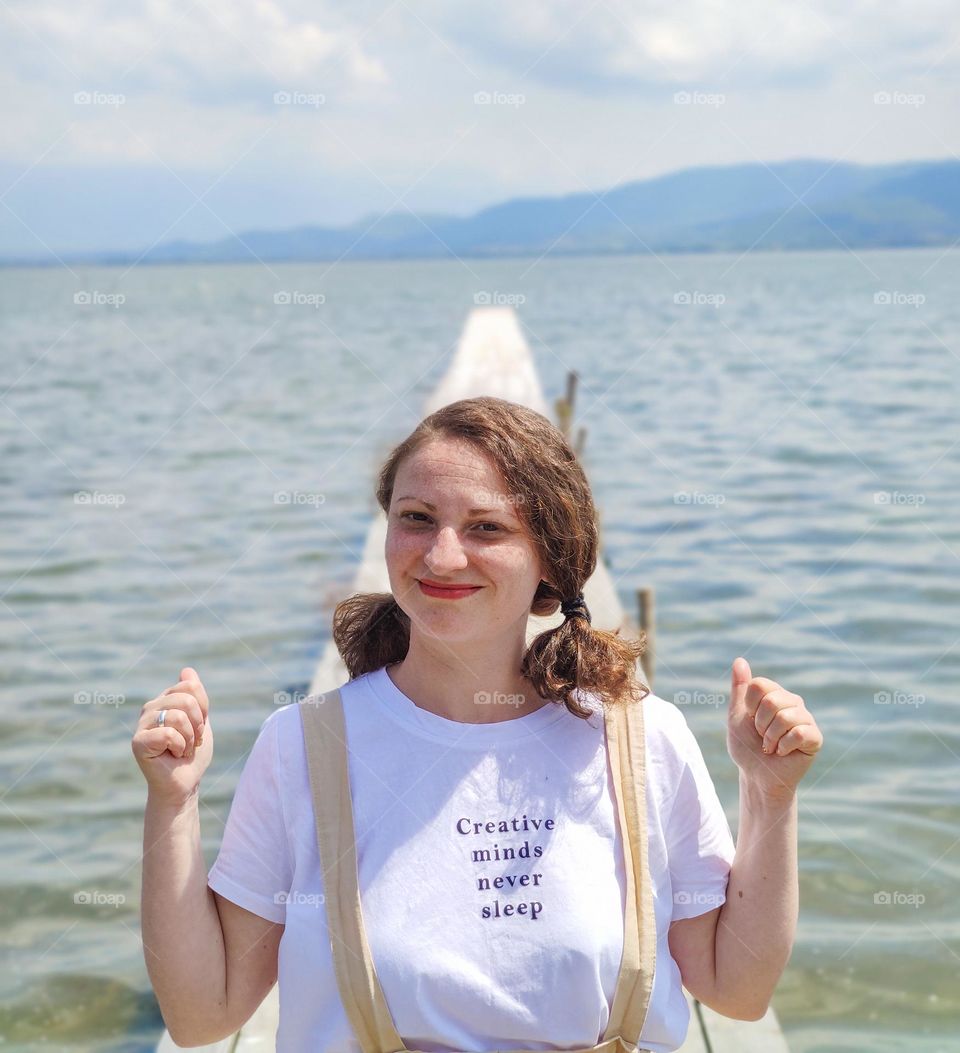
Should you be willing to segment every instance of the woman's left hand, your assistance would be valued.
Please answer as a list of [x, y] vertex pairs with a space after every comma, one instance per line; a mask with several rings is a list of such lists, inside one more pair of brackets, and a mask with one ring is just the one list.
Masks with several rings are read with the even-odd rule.
[[787, 690], [769, 678], [753, 676], [746, 658], [738, 657], [733, 663], [731, 675], [732, 687], [728, 711], [727, 742], [730, 755], [740, 770], [741, 778], [758, 791], [773, 798], [792, 797], [823, 743], [823, 736], [802, 697]]

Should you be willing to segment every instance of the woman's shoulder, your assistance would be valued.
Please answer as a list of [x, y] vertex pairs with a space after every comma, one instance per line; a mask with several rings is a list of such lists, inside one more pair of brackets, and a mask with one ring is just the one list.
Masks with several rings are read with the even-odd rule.
[[290, 749], [303, 741], [303, 725], [302, 706], [322, 705], [326, 697], [321, 694], [299, 694], [285, 693], [277, 696], [277, 705], [261, 722], [258, 738], [271, 739], [281, 755], [289, 756]]
[[682, 710], [676, 703], [656, 694], [650, 691], [639, 704], [644, 707], [644, 720], [645, 728], [655, 733], [667, 735], [683, 731], [688, 728], [686, 718]]
[[331, 703], [335, 694], [339, 696], [340, 705], [344, 705], [348, 696], [355, 692], [364, 676], [321, 692], [295, 693], [289, 692], [277, 695], [277, 708], [265, 717], [261, 725], [261, 733], [275, 736], [281, 749], [303, 742], [303, 720], [314, 709]]
[[[642, 707], [644, 734], [648, 741], [652, 740], [664, 745], [684, 743], [691, 734], [685, 715], [678, 704], [650, 691], [640, 700], [614, 703], [618, 705]], [[581, 689], [576, 692], [577, 700], [592, 712], [588, 722], [593, 727], [600, 728], [605, 705], [595, 693]]]
[[642, 707], [644, 737], [648, 753], [661, 762], [669, 760], [682, 764], [696, 746], [696, 742], [683, 711], [678, 704], [650, 691], [641, 700], [630, 702], [625, 705]]
[[[678, 705], [650, 691], [639, 700], [615, 703], [622, 706], [641, 707], [645, 734], [666, 735], [679, 732], [687, 727], [686, 718]], [[578, 700], [594, 711], [591, 720], [603, 711], [603, 705], [598, 696], [591, 692], [577, 691]]]

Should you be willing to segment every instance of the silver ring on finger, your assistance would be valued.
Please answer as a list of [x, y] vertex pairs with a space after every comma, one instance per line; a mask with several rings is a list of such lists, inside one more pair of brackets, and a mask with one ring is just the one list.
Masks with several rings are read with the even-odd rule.
[[155, 724], [156, 727], [164, 726], [165, 717], [168, 710], [164, 709], [159, 712]]

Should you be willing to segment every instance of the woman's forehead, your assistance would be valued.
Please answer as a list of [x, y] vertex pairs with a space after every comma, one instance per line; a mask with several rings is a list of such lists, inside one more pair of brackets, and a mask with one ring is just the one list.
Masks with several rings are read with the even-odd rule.
[[466, 486], [479, 483], [494, 491], [503, 491], [503, 480], [493, 460], [476, 446], [461, 440], [444, 439], [432, 441], [423, 445], [402, 461], [396, 475], [398, 486], [401, 480], [412, 479], [419, 481], [438, 479], [448, 486], [459, 484]]
[[432, 505], [453, 504], [472, 513], [498, 511], [521, 520], [519, 506], [525, 502], [524, 496], [508, 492], [508, 487], [493, 462], [474, 447], [461, 443], [458, 447], [434, 445], [431, 449], [423, 448], [402, 463], [396, 475], [393, 498], [395, 504], [409, 499]]

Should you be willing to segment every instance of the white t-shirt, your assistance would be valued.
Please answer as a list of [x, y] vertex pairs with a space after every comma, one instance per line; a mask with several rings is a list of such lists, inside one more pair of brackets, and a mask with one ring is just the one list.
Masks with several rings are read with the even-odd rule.
[[[508, 721], [480, 724], [457, 722], [423, 710], [402, 694], [383, 668], [342, 685], [363, 916], [373, 961], [395, 1025], [407, 1048], [428, 1051], [562, 1048], [597, 1044], [606, 1028], [622, 953], [625, 886], [622, 846], [599, 700], [579, 695], [595, 712], [585, 721], [555, 702]], [[266, 717], [239, 780], [209, 885], [222, 896], [265, 918], [286, 924], [279, 951], [279, 1053], [359, 1053], [336, 987], [299, 706], [289, 704]], [[641, 1045], [659, 1053], [676, 1050], [686, 1036], [690, 1013], [666, 938], [671, 921], [696, 916], [722, 904], [734, 851], [732, 835], [698, 745], [679, 708], [651, 693], [645, 699], [649, 857], [657, 928], [657, 968]]]

